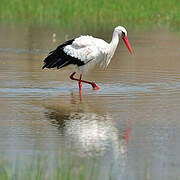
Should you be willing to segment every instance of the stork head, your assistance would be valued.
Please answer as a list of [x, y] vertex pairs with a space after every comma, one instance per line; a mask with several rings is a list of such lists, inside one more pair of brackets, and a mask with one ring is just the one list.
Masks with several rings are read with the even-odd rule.
[[127, 30], [122, 26], [117, 26], [114, 31], [118, 33], [119, 37], [122, 38], [126, 45], [126, 46], [131, 54], [133, 54], [133, 52], [131, 48], [130, 44], [127, 37]]
[[115, 29], [115, 30], [118, 34], [120, 38], [124, 38], [122, 37], [127, 36], [127, 30], [122, 26], [117, 26]]

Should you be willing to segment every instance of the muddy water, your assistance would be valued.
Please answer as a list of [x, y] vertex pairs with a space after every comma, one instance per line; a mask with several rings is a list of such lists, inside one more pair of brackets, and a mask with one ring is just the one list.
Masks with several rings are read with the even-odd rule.
[[[169, 32], [143, 32], [134, 33], [130, 32], [129, 39], [136, 55], [130, 56], [126, 48], [121, 42], [111, 63], [106, 71], [97, 68], [82, 78], [88, 80], [95, 80], [101, 89], [97, 91], [92, 90], [90, 86], [83, 84], [83, 89], [82, 96], [80, 99], [77, 83], [70, 80], [68, 76], [71, 72], [71, 68], [62, 71], [50, 70], [42, 70], [42, 61], [49, 51], [56, 47], [60, 43], [73, 36], [71, 34], [61, 33], [59, 29], [11, 26], [2, 26], [0, 30], [0, 139], [0, 148], [3, 156], [14, 162], [19, 155], [24, 159], [34, 153], [46, 154], [49, 160], [50, 166], [53, 166], [57, 156], [62, 152], [77, 159], [86, 159], [94, 164], [98, 158], [100, 162], [99, 175], [99, 179], [108, 179], [110, 173], [114, 179], [171, 179], [171, 180], [180, 178], [180, 157], [179, 155], [180, 143], [179, 139], [180, 135], [180, 36]], [[110, 35], [99, 35], [108, 41], [110, 40]], [[53, 39], [53, 33], [57, 34]]]

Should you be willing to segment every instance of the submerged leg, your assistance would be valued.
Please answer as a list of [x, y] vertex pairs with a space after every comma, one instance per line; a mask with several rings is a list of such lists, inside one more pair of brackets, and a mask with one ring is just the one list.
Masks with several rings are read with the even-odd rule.
[[93, 82], [86, 81], [81, 79], [82, 78], [82, 74], [80, 77], [80, 79], [74, 78], [74, 75], [77, 73], [75, 72], [74, 72], [70, 75], [70, 79], [83, 82], [89, 84], [91, 84], [94, 90], [98, 90], [100, 88]]

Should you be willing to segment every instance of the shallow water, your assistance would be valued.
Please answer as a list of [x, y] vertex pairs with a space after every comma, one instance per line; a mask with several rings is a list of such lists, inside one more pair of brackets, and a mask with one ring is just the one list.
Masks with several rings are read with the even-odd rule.
[[[109, 179], [109, 171], [112, 175], [113, 179], [135, 179], [139, 180], [148, 179], [164, 179], [171, 180], [180, 178], [180, 158], [179, 154], [180, 144], [179, 140], [180, 134], [180, 46], [180, 36], [171, 32], [129, 32], [129, 39], [135, 53], [132, 57], [121, 41], [112, 61], [106, 71], [97, 69], [84, 76], [83, 79], [96, 81], [101, 90], [96, 91], [92, 90], [90, 86], [83, 84], [82, 99], [79, 95], [77, 83], [70, 80], [69, 76], [71, 72], [71, 68], [62, 71], [50, 70], [42, 70], [42, 61], [49, 51], [56, 47], [60, 43], [73, 36], [62, 32], [58, 29], [31, 27], [3, 26], [0, 30], [0, 123], [0, 148], [3, 156], [13, 163], [18, 155], [24, 159], [34, 153], [46, 154], [49, 160], [49, 167], [53, 166], [57, 156], [62, 152], [67, 156], [71, 156], [77, 160], [82, 159], [86, 159], [93, 164], [98, 158], [100, 162], [99, 179]], [[100, 36], [109, 41], [110, 35]], [[53, 39], [53, 33], [57, 34]]]

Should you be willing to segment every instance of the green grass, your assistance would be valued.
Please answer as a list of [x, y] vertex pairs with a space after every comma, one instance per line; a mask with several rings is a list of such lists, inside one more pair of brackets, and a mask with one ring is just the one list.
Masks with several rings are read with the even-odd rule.
[[124, 25], [128, 26], [132, 28], [151, 27], [158, 27], [164, 25], [171, 29], [179, 29], [180, 23], [180, 5], [179, 0], [127, 0], [99, 0], [95, 1], [89, 0], [24, 0], [0, 0], [0, 20], [3, 21], [13, 22], [15, 21], [19, 22], [38, 23], [50, 23], [54, 24], [59, 25], [64, 28], [75, 29], [81, 28], [90, 29], [100, 29], [112, 30], [112, 26], [120, 25]]
[[86, 179], [89, 180], [94, 179], [92, 180], [97, 180], [99, 177], [100, 164], [98, 160], [90, 160], [90, 161], [83, 159], [78, 159], [78, 160], [71, 157], [64, 156], [58, 157], [52, 163], [48, 156], [40, 155], [36, 155], [31, 157], [25, 158], [26, 160], [22, 159], [20, 156], [16, 157], [15, 163], [10, 162], [9, 160], [5, 158], [1, 158], [0, 163], [0, 179], [3, 180], [82, 180]]

